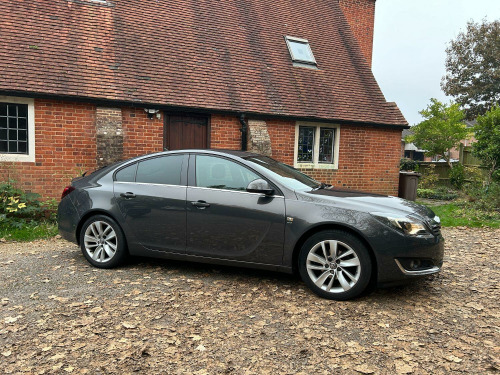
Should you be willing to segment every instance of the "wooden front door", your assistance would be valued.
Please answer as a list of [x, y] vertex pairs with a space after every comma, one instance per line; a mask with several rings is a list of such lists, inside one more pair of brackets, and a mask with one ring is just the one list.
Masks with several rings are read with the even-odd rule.
[[209, 117], [205, 116], [177, 114], [165, 114], [164, 135], [164, 148], [167, 150], [192, 149], [205, 149], [210, 147], [209, 137], [210, 133], [209, 124]]

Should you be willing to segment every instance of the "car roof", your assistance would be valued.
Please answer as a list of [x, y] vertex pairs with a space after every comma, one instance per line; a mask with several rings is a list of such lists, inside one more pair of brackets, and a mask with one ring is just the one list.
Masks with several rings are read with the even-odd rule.
[[258, 156], [262, 156], [261, 154], [253, 153], [253, 152], [237, 150], [223, 149], [181, 149], [183, 150], [166, 151], [161, 154], [174, 153], [207, 153], [219, 155], [229, 155], [242, 158], [253, 157]]

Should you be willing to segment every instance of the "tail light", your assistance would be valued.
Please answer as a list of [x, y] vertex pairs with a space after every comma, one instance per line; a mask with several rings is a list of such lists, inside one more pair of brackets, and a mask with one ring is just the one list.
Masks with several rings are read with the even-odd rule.
[[70, 194], [71, 192], [75, 190], [75, 187], [74, 187], [70, 185], [69, 185], [65, 187], [63, 191], [61, 196], [61, 200], [66, 196]]

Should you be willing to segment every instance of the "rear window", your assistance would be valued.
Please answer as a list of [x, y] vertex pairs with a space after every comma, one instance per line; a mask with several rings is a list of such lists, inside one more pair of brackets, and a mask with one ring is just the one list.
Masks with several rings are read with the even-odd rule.
[[136, 182], [141, 183], [167, 184], [172, 185], [180, 185], [182, 164], [184, 157], [183, 155], [173, 155], [175, 156], [156, 157], [158, 158], [149, 159], [138, 163], [136, 178]]
[[136, 171], [137, 167], [137, 163], [135, 163], [118, 171], [115, 176], [115, 180], [121, 182], [134, 182], [135, 180]]

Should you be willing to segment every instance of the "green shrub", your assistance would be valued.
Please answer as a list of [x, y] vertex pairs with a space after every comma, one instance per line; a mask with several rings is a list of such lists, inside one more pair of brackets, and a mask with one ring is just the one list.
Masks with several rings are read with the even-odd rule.
[[453, 200], [457, 198], [458, 196], [457, 192], [456, 192], [445, 187], [438, 187], [440, 188], [432, 189], [417, 189], [417, 196], [421, 198], [433, 199], [444, 200]]
[[417, 162], [411, 159], [407, 158], [401, 158], [400, 161], [400, 171], [418, 171], [419, 166]]
[[500, 212], [500, 183], [493, 182], [483, 187], [478, 187], [472, 184], [465, 184], [465, 192], [469, 198], [469, 201], [474, 203], [474, 205], [480, 209], [488, 211], [495, 211]]
[[483, 187], [485, 183], [485, 179], [486, 179], [481, 170], [479, 167], [471, 166], [464, 166], [465, 178], [465, 182], [464, 187], [466, 187], [465, 185], [472, 186], [476, 188], [481, 188]]
[[450, 182], [452, 186], [458, 189], [462, 188], [465, 182], [465, 171], [464, 166], [460, 163], [456, 163], [458, 164], [453, 165], [449, 172], [449, 176]]
[[419, 180], [418, 186], [423, 189], [431, 189], [435, 188], [439, 181], [439, 176], [435, 172], [435, 166], [434, 164], [430, 164], [423, 175], [422, 176]]
[[44, 202], [40, 202], [40, 195], [24, 191], [15, 187], [14, 181], [10, 180], [0, 184], [0, 225], [9, 225], [16, 228], [20, 228], [27, 223], [32, 222], [38, 222], [46, 220], [55, 220], [55, 200], [51, 200]]

